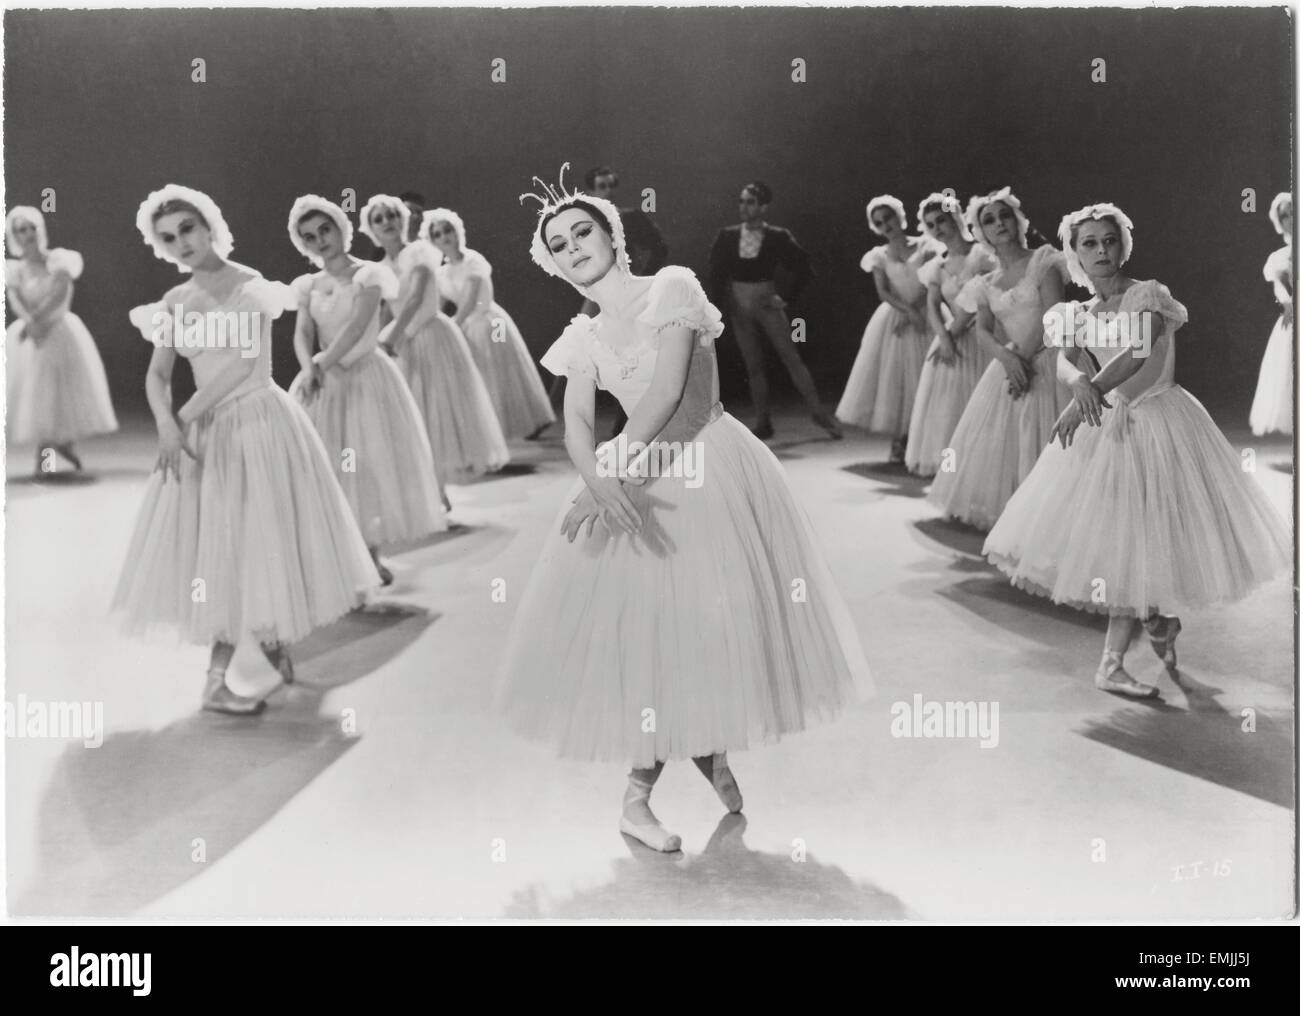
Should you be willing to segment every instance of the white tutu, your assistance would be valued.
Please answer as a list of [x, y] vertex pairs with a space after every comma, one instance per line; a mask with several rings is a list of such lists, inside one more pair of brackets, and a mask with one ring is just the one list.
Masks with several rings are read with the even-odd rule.
[[[42, 339], [20, 339], [27, 325], [19, 319], [6, 328], [6, 354], [7, 440], [14, 444], [44, 441], [60, 445], [91, 436], [111, 432], [118, 428], [103, 364], [91, 334], [79, 316], [67, 309], [72, 299], [71, 289], [63, 302], [64, 311]], [[36, 277], [24, 272], [19, 261], [6, 260], [6, 285], [17, 288], [25, 303], [32, 307], [45, 298], [58, 273], [75, 280], [82, 272], [82, 259], [73, 251], [58, 248], [47, 251], [47, 275]]]
[[198, 455], [198, 463], [183, 455], [180, 481], [156, 471], [150, 477], [112, 603], [126, 635], [151, 635], [174, 629], [184, 640], [205, 645], [215, 640], [238, 642], [247, 634], [264, 643], [295, 641], [361, 604], [364, 590], [380, 580], [315, 430], [301, 408], [282, 390], [269, 383], [221, 404], [187, 428], [188, 442]]
[[[369, 547], [412, 540], [448, 529], [423, 420], [406, 383], [387, 355], [374, 349], [346, 368], [336, 367], [326, 372], [320, 392], [304, 408], [320, 436], [336, 476]], [[301, 402], [302, 374], [289, 390]]]
[[866, 691], [870, 680], [854, 626], [782, 467], [771, 451], [717, 403], [717, 371], [713, 340], [721, 331], [720, 316], [688, 269], [669, 267], [657, 273], [634, 325], [579, 316], [542, 359], [552, 373], [600, 378], [630, 411], [648, 388], [656, 360], [658, 331], [672, 324], [692, 326], [697, 336], [681, 405], [657, 440], [680, 441], [699, 469], [693, 482], [688, 469], [624, 488], [644, 520], [639, 534], [611, 533], [599, 522], [593, 534], [568, 543], [558, 524], [584, 486], [579, 480], [561, 505], [513, 620], [500, 671], [499, 704], [522, 734], [550, 741], [566, 756], [626, 762], [639, 766], [742, 748], [795, 731], [836, 714], [858, 689]]
[[486, 385], [506, 438], [526, 437], [544, 425], [556, 421], [546, 390], [520, 332], [510, 315], [494, 302], [487, 310], [473, 314], [464, 321], [464, 332]]
[[[945, 449], [949, 448], [958, 423], [980, 379], [987, 370], [990, 361], [988, 355], [978, 341], [972, 327], [954, 344], [958, 355], [952, 364], [941, 364], [936, 360], [927, 358], [922, 370], [909, 427], [905, 463], [909, 471], [920, 476], [934, 476], [939, 470]], [[939, 345], [937, 337], [931, 345], [931, 352]]]
[[[509, 451], [490, 398], [461, 330], [446, 315], [433, 315], [409, 340], [397, 343], [397, 361], [424, 420], [436, 464], [446, 480], [465, 478], [499, 470], [509, 461]], [[380, 342], [388, 342], [392, 327], [392, 322], [380, 333]]]
[[1069, 390], [1055, 379], [1057, 348], [1043, 348], [1033, 357], [1029, 391], [1017, 400], [1008, 395], [1006, 372], [999, 362], [990, 363], [976, 387], [951, 438], [954, 469], [937, 473], [928, 498], [948, 515], [986, 531], [992, 527], [1020, 483], [1028, 476], [1052, 432], [1057, 419], [1070, 400]]
[[1144, 617], [1154, 610], [1169, 614], [1239, 600], [1263, 583], [1290, 570], [1291, 538], [1289, 527], [1254, 480], [1244, 472], [1239, 458], [1196, 399], [1177, 385], [1150, 389], [1132, 401], [1116, 395], [1099, 428], [1081, 424], [1069, 449], [1056, 442], [1047, 448], [988, 536], [983, 551], [1019, 587], [1084, 610]]
[[1254, 435], [1261, 436], [1272, 432], [1293, 433], [1295, 412], [1293, 397], [1293, 362], [1295, 343], [1293, 326], [1286, 323], [1280, 315], [1271, 332], [1261, 365], [1258, 382], [1249, 418], [1250, 427]]
[[[861, 344], [836, 412], [839, 421], [872, 431], [901, 436], [907, 433], [930, 339], [928, 332], [915, 327], [907, 315], [883, 301], [873, 313], [862, 336]], [[906, 262], [888, 256], [888, 245], [872, 248], [861, 261], [862, 270], [871, 273], [878, 269], [884, 272], [897, 296], [920, 307], [926, 289], [917, 276], [920, 266], [935, 253], [930, 243], [921, 241]]]

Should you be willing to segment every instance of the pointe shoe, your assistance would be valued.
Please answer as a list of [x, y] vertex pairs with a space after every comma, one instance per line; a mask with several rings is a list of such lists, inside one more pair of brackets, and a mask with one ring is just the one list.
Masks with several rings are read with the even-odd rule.
[[626, 816], [626, 808], [631, 804], [647, 801], [646, 812], [652, 786], [630, 778], [624, 801], [625, 814], [620, 817], [619, 826], [620, 832], [629, 836], [653, 850], [668, 853], [679, 851], [681, 847], [680, 837], [667, 831], [656, 819], [650, 823], [634, 823]]
[[56, 449], [68, 462], [72, 464], [74, 471], [79, 472], [83, 469], [82, 461], [72, 450], [70, 445], [56, 446]]
[[202, 699], [202, 709], [236, 715], [256, 715], [266, 708], [266, 702], [262, 699], [239, 695], [229, 689], [225, 682], [223, 671], [210, 670]]
[[1156, 614], [1142, 622], [1149, 636], [1152, 648], [1156, 655], [1161, 658], [1169, 672], [1174, 673], [1177, 668], [1177, 657], [1175, 647], [1175, 641], [1182, 628], [1180, 619], [1176, 616]]
[[889, 462], [891, 464], [903, 464], [905, 461], [905, 455], [907, 443], [906, 436], [892, 440]]
[[376, 560], [374, 563], [381, 579], [381, 586], [386, 587], [392, 585], [394, 581], [394, 576], [390, 569], [383, 564]]
[[1122, 657], [1119, 653], [1106, 652], [1101, 665], [1095, 675], [1094, 682], [1098, 689], [1123, 696], [1140, 699], [1151, 699], [1159, 696], [1159, 688], [1137, 681], [1123, 669]]
[[757, 421], [751, 429], [752, 433], [761, 440], [766, 440], [770, 438], [774, 435], [774, 429], [769, 419]]
[[725, 752], [713, 755], [712, 777], [711, 782], [716, 792], [730, 813], [735, 814], [739, 813], [743, 807], [743, 798], [734, 777], [728, 766]]
[[826, 431], [835, 440], [843, 440], [843, 434], [838, 422], [832, 417], [824, 413], [814, 414], [812, 418], [814, 423]]

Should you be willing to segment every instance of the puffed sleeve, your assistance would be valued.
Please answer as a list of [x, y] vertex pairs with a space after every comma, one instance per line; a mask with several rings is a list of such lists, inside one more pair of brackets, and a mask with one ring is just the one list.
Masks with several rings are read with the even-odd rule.
[[1046, 244], [1033, 251], [1030, 263], [1027, 267], [1026, 273], [1033, 281], [1035, 285], [1040, 285], [1050, 272], [1055, 272], [1059, 275], [1063, 286], [1069, 285], [1070, 280], [1067, 263], [1062, 252], [1050, 244]]
[[492, 273], [491, 265], [483, 255], [476, 251], [470, 250], [465, 253], [464, 269], [466, 276], [471, 277], [490, 278]]
[[377, 262], [365, 262], [356, 271], [353, 276], [353, 282], [362, 287], [371, 287], [379, 289], [382, 299], [393, 301], [397, 299], [400, 287], [396, 274], [385, 264]]
[[173, 317], [169, 303], [165, 297], [163, 301], [136, 306], [129, 311], [129, 320], [137, 329], [145, 340], [156, 346], [164, 345], [173, 328]]
[[1075, 301], [1062, 301], [1051, 306], [1043, 315], [1043, 326], [1044, 346], [1058, 348], [1064, 347], [1067, 330], [1073, 335], [1072, 326], [1077, 320], [1075, 309], [1077, 305]]
[[1187, 322], [1188, 318], [1186, 307], [1173, 298], [1168, 288], [1155, 280], [1148, 280], [1136, 284], [1125, 292], [1121, 301], [1120, 309], [1130, 311], [1150, 311], [1158, 314], [1164, 319], [1166, 331], [1171, 333]]
[[49, 251], [47, 255], [47, 268], [51, 274], [64, 274], [73, 280], [79, 278], [84, 268], [84, 262], [82, 256], [77, 252], [62, 248], [56, 248]]
[[710, 345], [724, 330], [721, 313], [708, 299], [696, 276], [690, 269], [679, 266], [667, 266], [656, 273], [649, 290], [646, 309], [636, 318], [638, 322], [651, 328], [656, 335], [670, 326], [685, 326], [694, 331], [701, 345]]
[[1291, 276], [1292, 259], [1290, 247], [1284, 247], [1273, 252], [1266, 261], [1263, 272], [1265, 279], [1271, 283], [1284, 282]]
[[314, 285], [315, 274], [307, 273], [296, 278], [289, 284], [295, 299], [299, 305], [310, 300], [310, 295]]
[[5, 286], [16, 286], [20, 284], [21, 278], [21, 263], [15, 259], [5, 259]]
[[884, 269], [886, 255], [887, 257], [886, 245], [881, 245], [873, 248], [865, 253], [860, 262], [860, 266], [863, 271], [869, 274], [878, 268]]
[[959, 308], [973, 314], [978, 313], [980, 306], [988, 303], [986, 275], [982, 274], [975, 276], [967, 281], [958, 293], [955, 302]]
[[580, 375], [594, 381], [598, 380], [598, 370], [588, 348], [595, 322], [588, 315], [578, 314], [539, 360], [541, 365], [556, 376]]
[[262, 313], [267, 319], [274, 320], [286, 311], [295, 311], [298, 305], [296, 291], [288, 285], [257, 276], [245, 282], [240, 288], [236, 301], [241, 308]]
[[442, 259], [441, 254], [429, 241], [421, 239], [410, 243], [403, 253], [408, 259], [410, 270], [422, 266], [427, 268], [436, 275]]
[[996, 255], [990, 248], [983, 244], [975, 242], [967, 255], [964, 265], [964, 270], [967, 275], [984, 274], [994, 271], [998, 266]]
[[942, 278], [941, 274], [944, 257], [936, 256], [925, 261], [917, 270], [918, 280], [925, 286], [941, 286]]

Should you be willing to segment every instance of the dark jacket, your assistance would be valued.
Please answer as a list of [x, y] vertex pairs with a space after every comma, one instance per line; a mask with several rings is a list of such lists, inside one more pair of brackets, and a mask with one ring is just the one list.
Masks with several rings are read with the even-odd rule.
[[[788, 302], [795, 302], [813, 275], [810, 256], [786, 229], [770, 225], [764, 226], [764, 236], [758, 256], [753, 259], [740, 259], [739, 252], [741, 226], [735, 225], [720, 230], [715, 239], [710, 256], [709, 271], [709, 294], [712, 302], [721, 307], [728, 298], [728, 284], [732, 281], [776, 281], [778, 294]], [[784, 270], [778, 277], [778, 269]]]

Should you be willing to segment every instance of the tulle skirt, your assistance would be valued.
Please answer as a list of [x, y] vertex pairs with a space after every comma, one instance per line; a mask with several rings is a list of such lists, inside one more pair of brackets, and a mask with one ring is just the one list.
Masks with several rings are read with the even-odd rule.
[[1144, 617], [1154, 609], [1169, 614], [1239, 600], [1263, 583], [1291, 569], [1291, 528], [1251, 476], [1198, 401], [1177, 385], [1144, 393], [1131, 402], [1117, 396], [1098, 427], [1080, 426], [1069, 449], [1054, 441], [1011, 500], [985, 542], [984, 553], [1019, 587], [1088, 611]]
[[496, 303], [492, 303], [487, 311], [469, 315], [464, 324], [464, 330], [476, 362], [484, 379], [501, 425], [507, 439], [526, 437], [544, 425], [555, 421], [546, 389], [519, 330], [510, 315]]
[[1294, 334], [1292, 325], [1286, 324], [1280, 316], [1271, 333], [1262, 362], [1258, 383], [1249, 418], [1251, 429], [1257, 437], [1271, 432], [1292, 433], [1294, 428], [1293, 379]]
[[113, 432], [118, 428], [104, 367], [91, 334], [77, 314], [68, 311], [53, 325], [46, 337], [38, 342], [32, 339], [18, 340], [25, 323], [16, 320], [6, 330], [8, 441], [15, 444], [42, 441], [59, 445], [97, 434]]
[[[416, 539], [448, 528], [425, 426], [407, 384], [387, 355], [375, 349], [345, 369], [336, 367], [326, 373], [321, 391], [303, 408], [319, 433], [336, 476], [368, 546], [375, 546]], [[289, 390], [301, 402], [301, 374]]]
[[180, 480], [151, 473], [112, 604], [125, 634], [150, 636], [173, 632], [186, 641], [203, 644], [218, 640], [236, 642], [249, 635], [261, 642], [295, 642], [362, 603], [364, 589], [378, 585], [379, 578], [320, 439], [303, 410], [282, 390], [270, 384], [224, 403], [189, 426], [186, 437], [198, 460], [183, 455]]
[[836, 414], [840, 421], [872, 431], [898, 436], [906, 434], [911, 418], [928, 346], [926, 334], [915, 328], [905, 314], [883, 302], [870, 317]]
[[[424, 325], [411, 340], [400, 343], [397, 348], [398, 364], [424, 420], [434, 459], [444, 481], [466, 478], [500, 470], [510, 459], [507, 443], [487, 389], [462, 332], [450, 318], [441, 313]], [[380, 335], [386, 341], [392, 323]]]
[[[953, 449], [952, 471], [939, 470], [928, 498], [948, 515], [981, 529], [991, 529], [1018, 486], [1029, 474], [1049, 438], [1060, 413], [1070, 401], [1069, 390], [1055, 379], [1057, 347], [1045, 347], [1033, 357], [1029, 391], [1017, 400], [1008, 395], [1005, 369], [997, 360], [989, 364], [973, 392], [948, 445]], [[1083, 368], [1091, 376], [1091, 365]]]
[[553, 743], [563, 755], [580, 759], [629, 762], [636, 767], [751, 746], [834, 716], [855, 694], [869, 691], [870, 677], [853, 622], [776, 457], [735, 418], [720, 413], [695, 436], [699, 482], [666, 474], [627, 491], [644, 519], [641, 533], [611, 535], [602, 523], [570, 545], [558, 526], [584, 484], [579, 479], [560, 507], [514, 617], [499, 673], [496, 701], [521, 734]]
[[[940, 467], [944, 450], [948, 448], [959, 421], [980, 379], [988, 368], [989, 357], [971, 329], [954, 343], [958, 355], [951, 365], [940, 363], [927, 357], [922, 370], [909, 427], [905, 463], [909, 471], [920, 476], [934, 476]], [[940, 341], [936, 338], [929, 349], [931, 353], [936, 349]]]

